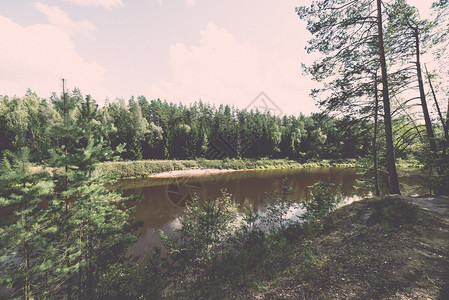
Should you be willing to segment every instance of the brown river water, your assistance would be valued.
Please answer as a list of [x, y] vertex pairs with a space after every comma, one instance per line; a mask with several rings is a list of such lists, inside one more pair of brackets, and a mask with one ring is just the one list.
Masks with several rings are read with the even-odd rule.
[[[316, 168], [271, 170], [253, 170], [219, 173], [204, 172], [196, 175], [171, 178], [151, 178], [124, 180], [117, 182], [122, 188], [124, 196], [133, 195], [141, 195], [141, 201], [135, 203], [136, 209], [134, 216], [137, 221], [143, 221], [143, 226], [138, 230], [141, 235], [138, 241], [132, 249], [137, 254], [142, 254], [146, 248], [154, 246], [161, 246], [161, 242], [157, 232], [160, 228], [168, 235], [179, 225], [178, 218], [183, 215], [184, 204], [194, 195], [199, 195], [201, 201], [208, 199], [215, 199], [221, 194], [220, 190], [224, 188], [231, 194], [233, 200], [241, 210], [251, 204], [255, 209], [263, 213], [266, 204], [262, 201], [266, 192], [272, 192], [281, 188], [283, 179], [287, 178], [287, 184], [292, 187], [295, 192], [295, 196], [299, 202], [305, 198], [308, 192], [308, 187], [319, 181], [326, 181], [339, 184], [346, 203], [358, 200], [366, 192], [356, 188], [357, 184], [357, 173], [355, 169], [331, 167], [320, 167]], [[411, 186], [421, 184], [422, 180], [416, 175], [401, 178], [401, 183]], [[422, 189], [421, 194], [426, 192]]]

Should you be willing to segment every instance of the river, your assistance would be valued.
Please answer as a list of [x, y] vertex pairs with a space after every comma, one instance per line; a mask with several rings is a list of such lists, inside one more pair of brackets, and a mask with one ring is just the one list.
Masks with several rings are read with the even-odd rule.
[[[252, 170], [220, 173], [204, 172], [190, 176], [186, 176], [167, 178], [153, 178], [126, 180], [121, 180], [118, 184], [122, 186], [124, 196], [133, 195], [142, 195], [141, 201], [134, 203], [136, 210], [133, 216], [138, 221], [144, 222], [138, 231], [142, 235], [132, 249], [137, 255], [144, 252], [145, 248], [162, 245], [157, 232], [160, 228], [169, 235], [179, 223], [177, 219], [182, 216], [185, 203], [194, 195], [199, 195], [201, 201], [218, 198], [221, 189], [226, 189], [232, 196], [233, 201], [242, 209], [251, 205], [262, 213], [266, 206], [262, 200], [266, 192], [272, 192], [280, 189], [283, 179], [287, 178], [287, 184], [293, 188], [298, 202], [304, 199], [308, 192], [308, 187], [319, 181], [326, 181], [339, 184], [346, 203], [359, 199], [367, 192], [357, 188], [357, 170], [348, 168], [326, 167], [316, 168], [269, 170]], [[401, 177], [401, 183], [411, 186], [422, 183], [418, 175]]]

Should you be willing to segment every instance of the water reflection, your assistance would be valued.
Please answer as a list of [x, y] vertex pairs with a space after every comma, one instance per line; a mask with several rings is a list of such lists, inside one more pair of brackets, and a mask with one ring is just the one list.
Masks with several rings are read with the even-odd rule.
[[[241, 171], [217, 174], [205, 171], [201, 174], [192, 176], [185, 176], [177, 178], [156, 178], [121, 180], [117, 183], [122, 187], [124, 196], [133, 195], [142, 195], [142, 201], [132, 203], [137, 207], [134, 214], [135, 220], [143, 222], [143, 226], [139, 228], [140, 238], [133, 248], [137, 254], [141, 254], [146, 247], [161, 246], [161, 242], [156, 231], [161, 229], [169, 235], [179, 224], [178, 218], [182, 216], [185, 203], [195, 194], [199, 195], [201, 201], [217, 198], [220, 194], [220, 189], [225, 188], [232, 194], [233, 201], [239, 205], [241, 211], [250, 204], [261, 213], [265, 210], [265, 205], [262, 201], [266, 192], [272, 192], [280, 189], [283, 179], [287, 178], [287, 184], [293, 188], [298, 202], [304, 199], [308, 193], [307, 187], [319, 181], [327, 181], [340, 184], [346, 203], [356, 200], [365, 192], [354, 187], [357, 183], [356, 169], [336, 168], [321, 168], [270, 170]], [[423, 185], [424, 181], [415, 170], [411, 173], [400, 170], [400, 174], [408, 176], [400, 178], [402, 193], [424, 194], [429, 192], [425, 188], [416, 188]], [[14, 219], [14, 207], [1, 207], [0, 212], [0, 220], [9, 223]], [[291, 214], [292, 218], [300, 211], [296, 211]], [[5, 221], [4, 217], [8, 217]]]
[[231, 194], [233, 200], [241, 210], [251, 204], [256, 210], [263, 211], [265, 206], [262, 200], [266, 192], [272, 192], [281, 188], [283, 179], [287, 177], [287, 184], [291, 186], [295, 192], [298, 202], [306, 198], [308, 191], [307, 187], [319, 181], [327, 181], [340, 184], [342, 192], [347, 201], [357, 196], [358, 191], [353, 187], [356, 183], [356, 173], [355, 169], [333, 168], [308, 168], [310, 169], [282, 170], [264, 170], [232, 172], [219, 174], [205, 173], [199, 176], [184, 177], [167, 179], [168, 178], [153, 178], [133, 180], [125, 180], [120, 182], [124, 191], [124, 195], [142, 195], [142, 201], [135, 203], [136, 211], [134, 215], [136, 220], [143, 221], [143, 226], [138, 230], [142, 235], [138, 243], [132, 248], [137, 254], [142, 253], [145, 247], [162, 244], [157, 234], [157, 230], [161, 229], [168, 234], [178, 225], [177, 218], [182, 215], [185, 204], [195, 194], [199, 195], [200, 201], [217, 198], [220, 194], [220, 190], [224, 188]]

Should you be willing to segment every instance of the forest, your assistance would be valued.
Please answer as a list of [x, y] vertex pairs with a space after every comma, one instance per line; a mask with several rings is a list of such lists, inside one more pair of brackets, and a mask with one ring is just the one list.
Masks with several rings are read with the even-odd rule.
[[[401, 194], [396, 168], [399, 160], [417, 160], [429, 175], [426, 182], [436, 194], [449, 194], [449, 120], [447, 52], [448, 42], [448, 0], [440, 0], [433, 3], [434, 20], [423, 19], [417, 10], [404, 0], [354, 0], [315, 1], [310, 7], [297, 7], [296, 12], [313, 36], [306, 50], [321, 53], [322, 57], [303, 70], [315, 80], [324, 84], [323, 88], [311, 91], [323, 112], [309, 115], [273, 115], [266, 111], [240, 109], [224, 104], [217, 107], [200, 101], [186, 106], [156, 99], [148, 100], [142, 96], [113, 100], [101, 105], [77, 88], [67, 91], [63, 80], [63, 89], [48, 99], [41, 98], [30, 89], [23, 97], [4, 95], [0, 97], [0, 149], [1, 153], [0, 196], [1, 217], [0, 226], [0, 293], [6, 293], [12, 299], [144, 299], [161, 298], [172, 295], [210, 297], [214, 288], [224, 282], [231, 287], [240, 285], [252, 270], [263, 273], [282, 261], [288, 233], [284, 217], [293, 202], [291, 188], [284, 186], [267, 197], [276, 203], [262, 220], [250, 207], [245, 210], [241, 224], [236, 226], [236, 209], [225, 192], [219, 199], [204, 204], [192, 203], [188, 205], [175, 239], [162, 235], [169, 259], [161, 258], [159, 248], [147, 257], [143, 265], [129, 257], [128, 250], [137, 238], [135, 230], [138, 225], [129, 216], [133, 209], [128, 203], [137, 199], [133, 197], [122, 197], [120, 190], [108, 190], [104, 183], [113, 183], [117, 178], [106, 176], [95, 167], [101, 162], [116, 161], [237, 158], [242, 159], [288, 159], [305, 162], [333, 159], [357, 158], [374, 195], [381, 195], [381, 187], [386, 187], [385, 194]], [[323, 183], [314, 186], [309, 198], [304, 204], [306, 222], [294, 225], [299, 233], [319, 231], [323, 226], [316, 224], [341, 201], [335, 187]], [[226, 141], [233, 150], [218, 156], [209, 150], [219, 140]], [[257, 220], [273, 225], [268, 233], [257, 227]], [[431, 56], [434, 64], [422, 65], [422, 55]]]
[[[119, 156], [123, 160], [159, 159], [182, 159], [211, 158], [207, 152], [209, 146], [221, 137], [229, 139], [229, 143], [236, 151], [222, 154], [227, 157], [250, 158], [286, 158], [302, 161], [314, 159], [341, 158], [353, 158], [365, 156], [369, 153], [372, 122], [366, 119], [358, 119], [347, 116], [340, 118], [322, 114], [291, 116], [275, 116], [266, 111], [237, 109], [226, 105], [214, 106], [200, 102], [187, 106], [170, 103], [158, 99], [149, 101], [143, 95], [126, 101], [119, 99], [100, 108], [90, 96], [85, 96], [77, 89], [65, 96], [74, 102], [74, 122], [80, 122], [82, 107], [89, 106], [93, 117], [98, 126], [94, 126], [94, 130], [98, 130], [108, 146], [115, 148], [122, 143], [125, 151]], [[63, 108], [60, 103], [61, 96], [53, 95], [50, 100], [42, 99], [29, 90], [24, 97], [2, 97], [0, 102], [1, 150], [14, 151], [24, 145], [30, 148], [32, 160], [38, 163], [46, 161], [49, 156], [49, 147], [57, 142], [57, 137], [49, 132], [49, 126], [63, 122]], [[101, 127], [110, 127], [110, 130], [101, 132]], [[17, 140], [23, 130], [23, 140]]]

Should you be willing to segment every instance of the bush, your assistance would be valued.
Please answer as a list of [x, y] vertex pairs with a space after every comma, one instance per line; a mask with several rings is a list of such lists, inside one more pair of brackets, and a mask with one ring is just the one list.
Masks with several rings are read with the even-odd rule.
[[213, 274], [212, 269], [213, 264], [226, 252], [226, 243], [236, 227], [237, 209], [230, 196], [226, 191], [222, 191], [222, 195], [214, 201], [210, 200], [201, 205], [196, 197], [186, 206], [185, 215], [180, 219], [181, 227], [175, 230], [175, 235], [169, 238], [160, 232], [161, 237], [165, 245], [169, 251], [169, 256], [173, 259], [174, 273], [175, 277], [181, 276], [180, 282], [188, 279], [191, 283], [199, 283], [208, 281]]
[[295, 201], [293, 188], [286, 184], [287, 179], [284, 179], [281, 187], [281, 191], [275, 191], [270, 193], [266, 193], [265, 196], [264, 202], [268, 204], [266, 214], [262, 219], [262, 223], [268, 230], [272, 232], [281, 231], [285, 230], [292, 222], [287, 216], [290, 210], [298, 208], [298, 205]]
[[168, 285], [166, 270], [167, 270], [164, 259], [161, 258], [161, 249], [156, 247], [149, 253], [147, 253], [136, 262], [132, 262], [130, 269], [130, 273], [128, 285], [127, 287], [129, 291], [128, 296], [133, 299], [160, 299], [163, 291]]
[[333, 183], [327, 182], [319, 182], [309, 187], [309, 194], [307, 198], [299, 205], [305, 210], [302, 219], [309, 221], [315, 220], [320, 218], [337, 208], [338, 204], [343, 201], [343, 196], [341, 193], [339, 185]]
[[429, 182], [431, 187], [437, 195], [449, 195], [449, 156], [446, 156], [436, 161], [435, 173], [434, 175], [430, 177]]
[[386, 230], [389, 231], [393, 228], [402, 225], [415, 223], [417, 219], [417, 208], [405, 200], [398, 198], [385, 198], [372, 204], [374, 212], [367, 221], [367, 224], [372, 225], [378, 223], [384, 224]]

